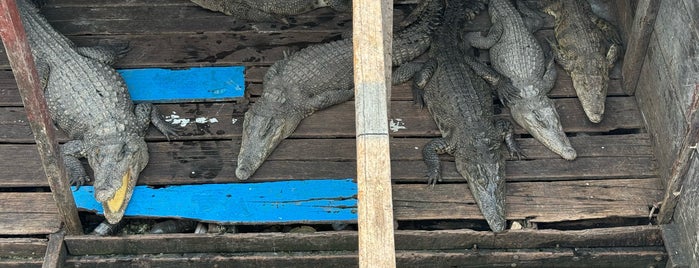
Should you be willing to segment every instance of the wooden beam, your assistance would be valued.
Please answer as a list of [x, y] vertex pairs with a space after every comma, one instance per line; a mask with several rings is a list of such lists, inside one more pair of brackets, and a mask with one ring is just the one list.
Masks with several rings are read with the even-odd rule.
[[82, 234], [82, 229], [66, 172], [55, 136], [53, 125], [48, 113], [47, 105], [39, 83], [39, 79], [24, 29], [22, 25], [15, 0], [0, 0], [0, 35], [7, 53], [27, 115], [40, 155], [43, 167], [59, 211], [69, 234]]
[[624, 56], [624, 63], [622, 68], [623, 86], [624, 92], [628, 95], [633, 95], [637, 85], [649, 43], [651, 34], [653, 30], [661, 0], [639, 0], [629, 35], [627, 39], [626, 52]]
[[354, 0], [353, 5], [353, 38], [355, 101], [357, 154], [359, 257], [359, 267], [395, 267], [394, 232], [389, 145], [388, 122], [388, 104], [390, 93], [392, 18], [392, 0]]
[[64, 242], [65, 234], [65, 230], [61, 230], [56, 233], [49, 235], [49, 239], [43, 263], [42, 268], [60, 268], [64, 267], [65, 260], [67, 255], [67, 250], [66, 246]]
[[682, 186], [692, 161], [690, 161], [693, 155], [697, 154], [699, 142], [699, 111], [699, 90], [695, 90], [692, 102], [688, 110], [688, 127], [681, 144], [679, 153], [673, 164], [664, 197], [662, 201], [662, 205], [657, 217], [659, 224], [668, 224], [672, 219], [674, 212], [676, 206], [682, 193]]

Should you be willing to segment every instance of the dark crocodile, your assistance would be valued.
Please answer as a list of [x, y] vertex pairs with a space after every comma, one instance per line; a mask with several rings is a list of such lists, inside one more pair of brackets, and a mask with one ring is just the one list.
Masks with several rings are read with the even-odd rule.
[[[272, 65], [263, 79], [263, 94], [245, 114], [243, 126], [242, 141], [236, 172], [237, 177], [242, 180], [248, 179], [260, 166], [282, 140], [291, 135], [301, 121], [316, 111], [347, 101], [354, 96], [353, 83], [353, 45], [351, 39], [344, 39], [333, 42], [310, 46]], [[426, 51], [430, 43], [430, 34], [436, 23], [437, 15], [441, 7], [441, 0], [427, 0], [430, 4], [414, 23], [394, 35], [392, 50], [392, 65], [397, 66], [413, 59]]]
[[[546, 95], [553, 87], [556, 75], [553, 57], [547, 61], [540, 45], [530, 32], [527, 26], [535, 23], [526, 24], [519, 12], [509, 0], [491, 0], [489, 4], [489, 14], [491, 18], [492, 26], [487, 36], [483, 36], [479, 33], [468, 33], [465, 38], [475, 47], [486, 49], [490, 49], [490, 60], [494, 69], [511, 80], [515, 90], [502, 87], [497, 88], [502, 101], [509, 109], [514, 120], [540, 142], [565, 159], [572, 160], [576, 158], [576, 154], [562, 128], [558, 114], [552, 101]], [[487, 81], [496, 81], [491, 76]]]
[[414, 78], [414, 96], [417, 103], [427, 106], [441, 132], [442, 138], [433, 139], [423, 147], [423, 157], [428, 169], [428, 182], [431, 186], [442, 179], [438, 154], [447, 153], [454, 156], [457, 170], [468, 182], [472, 195], [493, 232], [501, 232], [506, 228], [505, 199], [506, 195], [505, 178], [505, 160], [500, 151], [502, 140], [506, 141], [512, 155], [521, 156], [513, 138], [511, 122], [504, 120], [494, 120], [492, 95], [490, 86], [472, 71], [463, 60], [466, 56], [460, 48], [460, 33], [466, 20], [464, 14], [473, 8], [464, 2], [449, 2], [449, 7], [445, 10], [443, 23], [435, 32], [428, 60]]
[[561, 0], [548, 3], [543, 10], [555, 18], [554, 34], [558, 44], [551, 42], [556, 60], [570, 75], [575, 89], [584, 111], [591, 122], [597, 123], [601, 122], [604, 112], [610, 71], [621, 52], [621, 43], [619, 35], [611, 24], [593, 14], [590, 4], [586, 1], [566, 0]]
[[120, 75], [109, 65], [116, 57], [117, 53], [107, 47], [77, 47], [68, 39], [56, 31], [51, 26], [39, 13], [37, 8], [27, 0], [19, 0], [18, 5], [22, 20], [39, 74], [51, 117], [59, 128], [67, 133], [71, 140], [60, 147], [70, 179], [73, 184], [79, 185], [90, 180], [79, 159], [86, 158], [94, 172], [94, 192], [96, 200], [102, 203], [105, 215], [110, 223], [120, 222], [139, 175], [148, 162], [148, 152], [144, 137], [150, 121], [166, 135], [175, 133], [162, 119], [153, 105], [145, 103], [135, 106]]
[[351, 10], [351, 0], [190, 0], [194, 3], [200, 6], [213, 11], [217, 11], [236, 18], [243, 20], [258, 22], [273, 21], [281, 21], [287, 23], [285, 17], [302, 14], [318, 8], [329, 7], [337, 11], [343, 12], [347, 12]]

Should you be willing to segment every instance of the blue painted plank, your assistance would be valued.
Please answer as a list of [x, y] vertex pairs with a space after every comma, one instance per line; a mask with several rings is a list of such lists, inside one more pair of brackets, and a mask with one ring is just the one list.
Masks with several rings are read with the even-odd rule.
[[195, 67], [187, 69], [163, 69], [159, 68], [127, 69], [118, 70], [124, 79], [134, 102], [181, 102], [204, 101], [223, 101], [244, 97], [244, 66], [229, 66], [227, 67]]
[[[280, 223], [305, 222], [356, 221], [357, 191], [356, 183], [351, 179], [325, 179], [323, 180], [305, 180], [274, 182], [217, 184], [187, 185], [180, 185], [154, 189], [147, 186], [137, 186], [124, 216], [167, 217], [187, 218], [210, 222], [231, 223]], [[95, 200], [93, 186], [83, 186], [78, 190], [73, 192], [78, 208], [104, 214], [101, 205]]]

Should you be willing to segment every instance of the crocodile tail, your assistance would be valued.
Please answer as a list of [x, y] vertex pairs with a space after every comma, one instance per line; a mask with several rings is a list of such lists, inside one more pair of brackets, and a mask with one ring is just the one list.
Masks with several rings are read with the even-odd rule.
[[396, 66], [412, 60], [425, 52], [430, 46], [432, 33], [436, 30], [441, 21], [443, 8], [444, 10], [443, 0], [423, 0], [413, 12], [405, 19], [409, 22], [407, 27], [397, 32], [394, 36], [392, 48], [393, 53], [392, 64]]

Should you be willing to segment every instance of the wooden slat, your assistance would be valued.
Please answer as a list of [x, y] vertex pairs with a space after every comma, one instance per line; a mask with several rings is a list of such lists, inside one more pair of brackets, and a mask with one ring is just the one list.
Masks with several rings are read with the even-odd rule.
[[[349, 231], [302, 233], [247, 233], [218, 235], [214, 234], [190, 234], [136, 235], [106, 237], [84, 236], [67, 236], [65, 241], [72, 255], [148, 254], [169, 253], [201, 253], [214, 252], [225, 253], [264, 252], [270, 250], [270, 245], [274, 244], [275, 250], [283, 252], [336, 250], [334, 251], [352, 251], [357, 249], [357, 232]], [[650, 247], [663, 245], [659, 226], [630, 226], [628, 227], [602, 228], [582, 230], [535, 230], [531, 229], [513, 230], [498, 234], [487, 231], [475, 231], [467, 229], [426, 231], [412, 230], [395, 230], [396, 250], [444, 250], [473, 248], [475, 244], [480, 249], [500, 249], [504, 248], [515, 249], [607, 247]], [[170, 242], [163, 244], [163, 239]]]
[[65, 233], [64, 229], [57, 232], [49, 235], [49, 240], [42, 268], [61, 268], [65, 266], [64, 264], [67, 254], [67, 250], [64, 241]]
[[[507, 161], [507, 175], [509, 181], [594, 179], [615, 178], [642, 178], [656, 176], [655, 165], [648, 136], [644, 133], [635, 135], [571, 137], [572, 144], [579, 151], [580, 157], [573, 162], [562, 160], [533, 139], [518, 139], [519, 143], [529, 158], [525, 161]], [[240, 182], [233, 176], [239, 147], [239, 141], [200, 141], [194, 142], [149, 143], [150, 161], [142, 173], [138, 184], [156, 185]], [[253, 181], [275, 181], [287, 179], [342, 178], [355, 177], [355, 139], [289, 139], [282, 142], [268, 160], [252, 177]], [[1, 145], [0, 150], [0, 168], [3, 178], [0, 182], [0, 187], [47, 187], [42, 171], [35, 168], [39, 163], [37, 154], [32, 145]], [[421, 148], [429, 139], [395, 139], [391, 141], [393, 180], [397, 182], [423, 182], [426, 168], [422, 161]], [[444, 180], [448, 182], [462, 182], [463, 178], [456, 172], [452, 156], [443, 156]]]
[[641, 71], [641, 67], [644, 61], [653, 28], [660, 4], [661, 0], [640, 0], [637, 5], [629, 36], [626, 43], [623, 68], [622, 72], [624, 80], [623, 89], [628, 95], [634, 95]]
[[[24, 192], [20, 193], [2, 192], [0, 195], [0, 221], [0, 235], [22, 235], [47, 234], [57, 232], [61, 225], [61, 221], [56, 204], [51, 193], [41, 192]], [[45, 177], [42, 177], [45, 184]]]
[[35, 238], [0, 238], [0, 258], [5, 257], [33, 258], [39, 258], [43, 257], [45, 251], [47, 246], [47, 239]]
[[48, 113], [48, 108], [39, 83], [39, 79], [24, 29], [14, 0], [0, 0], [0, 7], [0, 34], [4, 45], [7, 49], [7, 55], [17, 81], [18, 87], [28, 116], [28, 121], [39, 151], [42, 165], [58, 207], [58, 211], [69, 233], [74, 234], [82, 233], [82, 229], [73, 198], [70, 192], [67, 174], [59, 152], [52, 122]]
[[[241, 137], [243, 114], [231, 112], [237, 105], [229, 103], [205, 103], [203, 104], [163, 104], [157, 105], [159, 110], [166, 115], [175, 114], [182, 118], [194, 119], [199, 117], [216, 118], [218, 123], [197, 124], [192, 122], [182, 129], [180, 137], [170, 137], [173, 140], [226, 139]], [[554, 99], [565, 132], [577, 132], [600, 133], [621, 129], [640, 129], [644, 128], [643, 118], [639, 112], [635, 97], [609, 97], [606, 102], [605, 118], [601, 123], [595, 124], [588, 121], [577, 99]], [[347, 138], [355, 136], [354, 117], [354, 101], [349, 101], [315, 113], [302, 121], [290, 138], [328, 138], [343, 137]], [[405, 128], [389, 134], [393, 137], [434, 137], [439, 134], [437, 127], [427, 109], [420, 109], [411, 102], [391, 102], [391, 118], [395, 120], [401, 120]], [[17, 107], [0, 107], [0, 142], [11, 143], [29, 143], [33, 141], [24, 110]], [[158, 131], [151, 127], [146, 137], [147, 141], [163, 141], [168, 140]], [[527, 133], [516, 124], [515, 132], [519, 134]], [[62, 133], [58, 133], [58, 141], [66, 141], [66, 137]], [[503, 114], [508, 114], [507, 109], [503, 109]]]
[[[664, 267], [665, 255], [662, 247], [650, 247], [648, 248], [596, 248], [521, 250], [512, 251], [502, 250], [465, 250], [443, 251], [400, 251], [396, 252], [397, 267], [622, 267]], [[131, 267], [139, 265], [158, 267], [222, 267], [226, 266], [241, 267], [258, 267], [262, 266], [277, 267], [356, 267], [358, 264], [356, 252], [306, 252], [295, 254], [281, 252], [238, 255], [222, 254], [185, 254], [105, 256], [90, 256], [70, 257], [67, 261], [67, 265], [83, 267]]]

